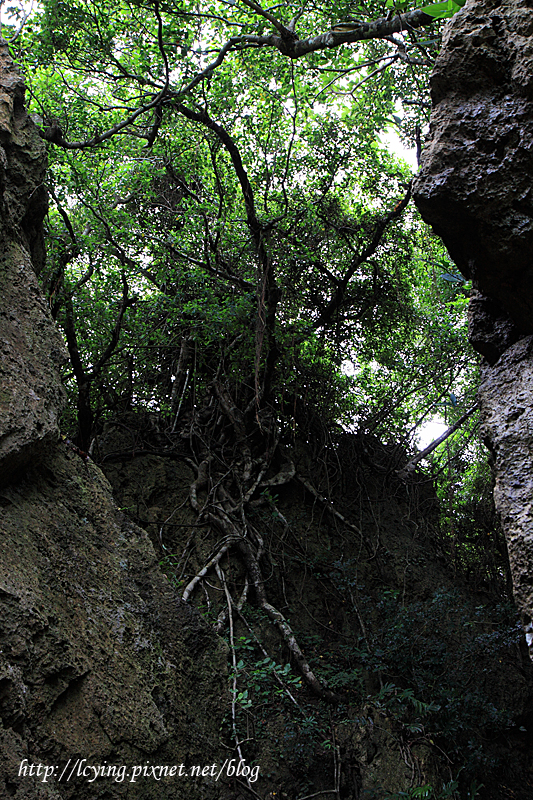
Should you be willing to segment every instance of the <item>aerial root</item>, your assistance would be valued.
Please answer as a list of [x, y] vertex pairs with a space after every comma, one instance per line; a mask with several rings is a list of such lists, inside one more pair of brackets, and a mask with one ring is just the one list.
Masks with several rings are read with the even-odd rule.
[[329, 702], [338, 703], [341, 698], [323, 686], [314, 674], [305, 657], [287, 620], [267, 599], [263, 579], [257, 558], [253, 552], [249, 542], [242, 539], [238, 544], [239, 549], [242, 553], [251, 582], [254, 587], [259, 606], [275, 624], [298, 666], [303, 678], [310, 687], [319, 697]]
[[[191, 484], [189, 496], [191, 505], [195, 512], [223, 535], [216, 551], [187, 584], [182, 595], [183, 600], [188, 601], [199, 583], [204, 580], [209, 571], [215, 570], [226, 599], [225, 607], [219, 612], [214, 628], [219, 634], [229, 622], [230, 632], [230, 645], [235, 661], [233, 614], [240, 614], [248, 597], [250, 586], [254, 589], [256, 603], [276, 627], [289, 651], [304, 681], [318, 697], [330, 703], [338, 703], [343, 699], [321, 684], [311, 668], [299, 645], [291, 626], [282, 613], [268, 601], [260, 564], [264, 549], [264, 541], [258, 530], [248, 523], [245, 507], [256, 503], [251, 498], [257, 489], [278, 486], [288, 483], [297, 475], [294, 463], [289, 458], [273, 477], [268, 479], [264, 477], [279, 443], [279, 435], [274, 436], [262, 457], [252, 461], [250, 449], [246, 439], [243, 415], [233, 401], [227, 388], [217, 381], [213, 381], [213, 389], [223, 413], [230, 422], [240, 448], [242, 460], [238, 475], [232, 468], [213, 485], [214, 476], [210, 474], [214, 455], [206, 456], [198, 465], [196, 480]], [[245, 582], [238, 602], [232, 598], [221, 563], [222, 558], [234, 546], [243, 560], [245, 569]], [[299, 478], [305, 487], [348, 527], [361, 535], [361, 531], [349, 522], [303, 478]], [[235, 500], [225, 482], [229, 475], [237, 481], [240, 498]], [[199, 492], [207, 487], [207, 499], [202, 505], [199, 499]], [[235, 708], [233, 704], [232, 715], [234, 720]], [[297, 700], [289, 693], [292, 702]]]
[[318, 492], [307, 479], [297, 474], [296, 478], [325, 508], [328, 512], [343, 523], [343, 525], [357, 533], [364, 542], [363, 534], [360, 528], [347, 520], [345, 516], [340, 513], [332, 504], [332, 502]]
[[191, 580], [187, 585], [182, 595], [182, 600], [187, 601], [191, 595], [195, 587], [209, 571], [212, 567], [217, 568], [222, 557], [238, 539], [232, 537], [229, 542], [228, 540]]

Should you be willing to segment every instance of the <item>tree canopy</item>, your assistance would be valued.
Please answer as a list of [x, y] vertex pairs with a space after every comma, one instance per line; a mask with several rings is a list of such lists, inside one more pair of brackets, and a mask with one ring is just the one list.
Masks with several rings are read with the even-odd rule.
[[[45, 282], [54, 315], [66, 334], [78, 400], [79, 445], [88, 449], [98, 419], [117, 406], [139, 403], [174, 414], [186, 411], [193, 383], [182, 385], [194, 349], [196, 385], [204, 387], [219, 371], [242, 378], [258, 409], [302, 396], [321, 413], [344, 424], [377, 429], [387, 415], [403, 422], [423, 396], [426, 410], [452, 390], [460, 397], [465, 376], [464, 334], [459, 323], [465, 296], [459, 279], [437, 241], [419, 223], [409, 201], [410, 172], [381, 145], [380, 134], [395, 125], [405, 142], [418, 143], [429, 111], [427, 76], [439, 42], [437, 17], [459, 7], [453, 3], [410, 10], [392, 3], [353, 7], [345, 3], [286, 5], [265, 9], [253, 2], [189, 3], [63, 3], [46, 1], [26, 22], [13, 44], [26, 69], [34, 116], [50, 146], [49, 259]], [[426, 356], [428, 345], [441, 363], [437, 370]]]
[[477, 421], [469, 412], [475, 403], [477, 364], [466, 340], [465, 311], [469, 289], [438, 240], [421, 222], [410, 201], [411, 170], [382, 143], [391, 129], [419, 155], [430, 109], [428, 75], [440, 44], [440, 19], [458, 11], [455, 1], [413, 7], [389, 0], [355, 6], [342, 2], [287, 4], [265, 8], [250, 0], [224, 0], [207, 4], [153, 0], [70, 2], [46, 0], [30, 14], [13, 6], [3, 30], [26, 74], [33, 117], [49, 147], [48, 261], [41, 279], [54, 316], [64, 333], [71, 359], [64, 378], [71, 398], [64, 425], [77, 446], [97, 458], [97, 436], [107, 418], [130, 409], [158, 412], [173, 436], [185, 425], [198, 433], [217, 408], [229, 423], [237, 443], [235, 468], [242, 495], [250, 499], [273, 464], [279, 443], [341, 430], [375, 435], [410, 450], [423, 423], [437, 415], [451, 425], [465, 414], [466, 426], [446, 445], [445, 468], [437, 463], [437, 474], [455, 497], [456, 468], [477, 470], [472, 451]]

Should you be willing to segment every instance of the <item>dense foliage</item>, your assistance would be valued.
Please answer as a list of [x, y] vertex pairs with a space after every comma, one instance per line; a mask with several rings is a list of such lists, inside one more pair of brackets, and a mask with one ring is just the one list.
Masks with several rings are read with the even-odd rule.
[[[64, 329], [73, 359], [69, 386], [78, 403], [78, 444], [87, 449], [102, 418], [112, 409], [142, 405], [168, 413], [184, 412], [220, 369], [254, 391], [257, 405], [274, 403], [283, 413], [297, 398], [332, 422], [406, 437], [451, 394], [459, 399], [458, 412], [471, 402], [473, 372], [465, 342], [463, 285], [444, 280], [454, 273], [437, 240], [424, 229], [407, 203], [410, 172], [379, 143], [384, 131], [397, 125], [406, 142], [419, 138], [428, 113], [427, 74], [438, 43], [437, 30], [428, 37], [409, 28], [404, 34], [320, 50], [293, 60], [255, 41], [273, 24], [251, 4], [195, 6], [167, 3], [61, 3], [53, 0], [29, 20], [15, 44], [26, 67], [35, 116], [48, 139], [64, 147], [50, 147], [49, 261], [45, 282], [54, 315]], [[300, 41], [351, 17], [342, 4], [294, 8]], [[185, 392], [176, 371], [182, 349], [194, 352], [194, 365]], [[391, 13], [378, 4], [358, 9], [364, 19]]]
[[[306, 700], [298, 690], [301, 682], [286, 664], [285, 668], [259, 653], [255, 640], [241, 635], [237, 645], [238, 661], [235, 668], [241, 690], [238, 694], [238, 728], [243, 740], [252, 728], [268, 727], [273, 705], [282, 708], [291, 721], [285, 724], [283, 734], [274, 738], [275, 757], [282, 763], [290, 763], [298, 788], [312, 790], [312, 772], [354, 723], [364, 732], [376, 725], [385, 731], [390, 745], [403, 749], [407, 763], [416, 768], [423, 752], [438, 748], [450, 765], [447, 781], [420, 782], [417, 790], [386, 794], [388, 800], [397, 800], [401, 797], [423, 797], [434, 800], [478, 797], [481, 781], [491, 781], [503, 765], [495, 742], [514, 726], [510, 713], [495, 704], [491, 695], [491, 668], [486, 659], [509, 662], [510, 653], [518, 646], [521, 634], [513, 605], [505, 603], [490, 609], [465, 603], [459, 592], [437, 591], [429, 602], [402, 603], [399, 591], [386, 590], [377, 598], [365, 595], [354, 579], [354, 564], [338, 562], [331, 577], [337, 589], [349, 604], [355, 592], [364, 627], [359, 637], [328, 648], [319, 636], [313, 666], [321, 677], [342, 694], [343, 701], [333, 712], [329, 706]], [[370, 799], [383, 800], [384, 792], [378, 788], [376, 794], [364, 794]], [[308, 649], [312, 650], [314, 636], [302, 637]]]

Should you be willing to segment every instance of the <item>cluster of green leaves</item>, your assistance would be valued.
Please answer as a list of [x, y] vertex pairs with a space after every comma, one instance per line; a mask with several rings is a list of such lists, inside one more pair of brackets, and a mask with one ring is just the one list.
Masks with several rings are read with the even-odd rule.
[[[305, 790], [305, 777], [318, 761], [324, 765], [331, 759], [338, 725], [368, 726], [374, 714], [388, 719], [388, 729], [400, 748], [423, 745], [444, 756], [455, 777], [444, 785], [425, 784], [400, 793], [376, 795], [389, 800], [424, 797], [434, 800], [476, 798], [481, 785], [495, 778], [504, 767], [492, 745], [514, 726], [508, 711], [494, 702], [493, 687], [499, 683], [498, 673], [514, 654], [522, 636], [514, 608], [509, 602], [474, 606], [455, 590], [440, 590], [426, 600], [403, 603], [398, 590], [384, 589], [372, 598], [357, 582], [354, 564], [338, 562], [330, 577], [341, 597], [346, 612], [355, 597], [357, 618], [363, 621], [365, 633], [332, 646], [319, 634], [300, 635], [315, 674], [346, 701], [333, 708], [309, 695], [288, 664], [283, 665], [263, 656], [254, 640], [243, 634], [236, 640], [238, 731], [254, 758], [266, 734], [273, 757], [289, 765], [301, 792]], [[252, 613], [254, 624], [261, 624], [261, 612]], [[354, 709], [366, 710], [354, 719]], [[278, 728], [283, 718], [283, 736]]]
[[236, 694], [236, 700], [243, 709], [253, 708], [255, 713], [261, 712], [262, 708], [270, 705], [274, 699], [278, 701], [285, 693], [285, 689], [300, 688], [303, 680], [292, 672], [290, 664], [280, 665], [268, 656], [257, 660], [253, 657], [257, 650], [257, 645], [250, 637], [240, 636], [235, 644], [235, 650], [239, 657], [234, 673], [230, 675], [230, 682], [235, 676], [240, 685], [244, 687]]
[[[451, 393], [459, 399], [445, 420], [451, 425], [474, 402], [477, 372], [476, 363], [468, 343], [465, 314], [469, 291], [462, 286], [451, 285], [442, 278], [443, 270], [454, 269], [436, 239], [425, 229], [413, 227], [409, 249], [404, 266], [396, 254], [394, 264], [396, 270], [403, 269], [401, 312], [394, 315], [394, 326], [385, 336], [380, 334], [379, 316], [375, 315], [369, 325], [374, 335], [357, 338], [357, 347], [345, 355], [353, 365], [354, 391], [359, 397], [358, 428], [380, 435], [384, 441], [409, 442], [424, 422], [436, 417], [443, 418], [443, 404]], [[381, 313], [390, 319], [391, 310], [386, 301]]]
[[[441, 2], [426, 4], [418, 3], [416, 4], [423, 12], [436, 19], [445, 19], [450, 18], [460, 10], [464, 5], [467, 0], [444, 0]], [[387, 0], [386, 7], [396, 11], [403, 12], [407, 11], [411, 6], [410, 0]]]
[[[196, 342], [194, 379], [189, 382], [190, 406], [222, 364], [227, 380], [252, 385], [257, 346], [258, 276], [261, 266], [234, 157], [214, 130], [180, 113], [182, 96], [193, 114], [201, 111], [226, 132], [237, 149], [248, 180], [278, 294], [275, 325], [278, 360], [275, 395], [280, 408], [305, 428], [310, 414], [329, 423], [401, 435], [447, 389], [463, 395], [457, 379], [465, 374], [464, 329], [458, 322], [461, 311], [437, 298], [421, 259], [428, 249], [439, 259], [445, 256], [414, 215], [388, 227], [375, 253], [354, 271], [333, 314], [327, 312], [340, 283], [369, 243], [380, 220], [402, 197], [410, 174], [378, 142], [396, 115], [398, 101], [404, 102], [403, 133], [408, 139], [427, 116], [426, 76], [439, 41], [400, 37], [396, 43], [383, 39], [311, 53], [293, 62], [271, 47], [236, 46], [197, 86], [191, 83], [233, 36], [262, 36], [272, 25], [246, 3], [146, 3], [130, 0], [91, 3], [44, 0], [15, 43], [28, 75], [32, 106], [44, 127], [57, 124], [68, 141], [87, 142], [113, 127], [169, 85], [173, 93], [167, 104], [142, 114], [123, 133], [89, 149], [50, 148], [49, 180], [54, 199], [48, 219], [49, 260], [44, 279], [59, 323], [66, 327], [67, 297], [71, 299], [79, 352], [88, 372], [106, 350], [119, 313], [124, 275], [134, 302], [124, 314], [118, 347], [90, 382], [95, 421], [130, 405], [168, 411], [175, 364], [184, 336]], [[356, 9], [342, 2], [327, 2], [300, 10], [296, 3], [283, 6], [283, 20], [297, 15], [299, 38], [319, 33], [355, 13], [363, 20], [388, 14], [388, 6], [376, 1]], [[79, 384], [72, 372], [66, 376], [74, 410]], [[408, 47], [424, 61], [395, 58]], [[72, 411], [67, 426], [76, 425]]]
[[[235, 185], [224, 154], [201, 136], [197, 146], [197, 163], [189, 158], [192, 131], [176, 129], [174, 147], [138, 158], [124, 144], [90, 156], [80, 168], [79, 159], [60, 152], [50, 167], [59, 202], [66, 206], [78, 233], [80, 253], [68, 267], [65, 290], [75, 287], [90, 266], [94, 271], [91, 280], [76, 290], [73, 299], [85, 363], [92, 364], [104, 348], [115, 321], [120, 295], [120, 269], [126, 269], [130, 286], [139, 299], [125, 320], [120, 346], [101, 379], [119, 395], [132, 396], [127, 376], [135, 372], [135, 400], [164, 410], [171, 387], [171, 368], [182, 336], [189, 336], [199, 343], [198, 376], [211, 360], [213, 364], [236, 337], [242, 337], [230, 360], [236, 374], [249, 374], [254, 332], [254, 256], [249, 246]], [[385, 406], [406, 418], [412, 413], [402, 400], [416, 391], [430, 402], [443, 390], [435, 381], [435, 338], [440, 337], [445, 385], [459, 391], [455, 380], [466, 357], [464, 327], [458, 330], [447, 309], [439, 316], [431, 309], [423, 272], [412, 275], [413, 254], [422, 244], [419, 223], [404, 231], [398, 226], [387, 235], [377, 259], [354, 275], [333, 325], [322, 331], [313, 331], [313, 321], [330, 300], [332, 279], [340, 279], [354, 253], [344, 240], [364, 242], [384, 206], [394, 203], [401, 173], [388, 155], [352, 137], [334, 147], [322, 132], [318, 138], [307, 137], [307, 149], [295, 163], [290, 199], [293, 208], [269, 240], [283, 296], [278, 321], [282, 365], [279, 384], [284, 395], [301, 396], [320, 413], [348, 424]], [[52, 209], [49, 218], [49, 240], [57, 244], [50, 252], [49, 271], [52, 280], [65, 240], [61, 215]], [[233, 286], [206, 269], [208, 251], [216, 240], [216, 257], [251, 287]], [[354, 173], [342, 173], [339, 186], [324, 196], [316, 184], [334, 181], [344, 163], [350, 163]], [[265, 190], [264, 204], [279, 210], [280, 200]], [[312, 384], [333, 388], [324, 399]], [[299, 186], [300, 172], [310, 177], [305, 186]], [[355, 363], [352, 379], [345, 367], [347, 362]], [[353, 123], [349, 121], [342, 139], [347, 139]], [[169, 177], [168, 162], [176, 179]], [[379, 202], [378, 214], [371, 206]]]
[[506, 542], [493, 502], [491, 469], [487, 460], [485, 446], [479, 441], [479, 423], [475, 418], [462, 428], [441, 448], [433, 452], [429, 458], [432, 470], [436, 477], [435, 484], [440, 502], [440, 514], [442, 543], [455, 567], [477, 588], [490, 592], [494, 596], [511, 596], [512, 592]]
[[[341, 680], [339, 686], [356, 702], [357, 697], [393, 720], [401, 741], [423, 741], [444, 751], [453, 765], [462, 789], [485, 779], [502, 766], [487, 743], [493, 742], [514, 724], [507, 709], [494, 703], [495, 673], [519, 646], [521, 631], [515, 608], [510, 602], [479, 605], [465, 601], [456, 590], [438, 590], [431, 599], [405, 603], [399, 590], [382, 590], [378, 597], [371, 597], [357, 581], [355, 564], [338, 562], [331, 576], [347, 607], [356, 602], [354, 610], [365, 626], [357, 641], [343, 644], [330, 654], [322, 648], [313, 666], [328, 681], [333, 673]], [[368, 680], [369, 675], [379, 677], [380, 689], [368, 695]]]
[[[258, 752], [269, 752], [272, 760], [288, 766], [300, 794], [305, 792], [310, 771], [318, 761], [328, 762], [334, 736], [332, 711], [302, 691], [302, 679], [296, 675], [289, 664], [283, 664], [263, 655], [254, 639], [241, 634], [233, 644], [238, 658], [235, 670], [229, 674], [230, 688], [236, 676], [237, 727], [240, 739], [247, 742], [247, 758], [254, 759]], [[248, 614], [257, 623], [265, 622], [261, 615], [249, 609]], [[336, 719], [345, 713], [344, 708], [335, 714]], [[263, 741], [266, 735], [268, 742]]]

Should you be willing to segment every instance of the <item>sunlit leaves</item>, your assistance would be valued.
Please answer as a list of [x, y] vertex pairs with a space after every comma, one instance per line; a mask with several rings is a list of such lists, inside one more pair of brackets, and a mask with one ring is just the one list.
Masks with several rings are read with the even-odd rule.
[[457, 0], [457, 3], [453, 0], [443, 0], [445, 1], [423, 6], [422, 9], [425, 13], [437, 19], [442, 19], [449, 18], [459, 11], [461, 7], [465, 4], [466, 0]]
[[[428, 40], [412, 51], [420, 63], [398, 58], [409, 42], [402, 36], [393, 41], [373, 41], [315, 53], [293, 62], [271, 47], [238, 47], [183, 98], [191, 109], [204, 110], [237, 146], [253, 195], [262, 237], [280, 292], [276, 318], [279, 385], [318, 405], [325, 418], [397, 436], [446, 391], [462, 394], [465, 295], [437, 277], [453, 268], [431, 266], [423, 227], [411, 216], [388, 227], [375, 254], [352, 273], [335, 314], [325, 326], [315, 326], [356, 257], [368, 245], [380, 220], [404, 196], [409, 175], [379, 143], [379, 136], [395, 115], [407, 136], [425, 116], [426, 78], [430, 62], [425, 58], [436, 42]], [[159, 110], [148, 110], [118, 137], [81, 154], [51, 147], [49, 183], [62, 209], [52, 207], [49, 219], [49, 284], [64, 270], [62, 291], [71, 291], [86, 361], [93, 364], [116, 320], [123, 271], [138, 302], [125, 319], [120, 346], [108, 367], [107, 384], [125, 385], [126, 375], [136, 374], [136, 399], [163, 408], [168, 401], [173, 366], [182, 336], [192, 337], [197, 347], [197, 371], [206, 375], [228, 349], [225, 368], [252, 373], [259, 259], [234, 161], [213, 130], [183, 117], [169, 97]], [[49, 123], [59, 124], [69, 140], [86, 140], [116, 123], [166, 87], [179, 93], [233, 35], [273, 32], [273, 23], [241, 3], [140, 2], [133, 0], [64, 3], [46, 0], [22, 43], [34, 109]], [[327, 3], [307, 8], [296, 24], [299, 37], [317, 33], [346, 18], [367, 19], [387, 13], [383, 2], [355, 9], [343, 3]], [[287, 4], [272, 11], [285, 26], [300, 8]], [[444, 257], [433, 238], [429, 247], [434, 261]], [[67, 214], [76, 236], [75, 249], [64, 223]], [[400, 96], [405, 103], [402, 123], [397, 104]], [[141, 375], [148, 375], [146, 391], [141, 389]], [[60, 291], [53, 298], [60, 310]]]

